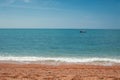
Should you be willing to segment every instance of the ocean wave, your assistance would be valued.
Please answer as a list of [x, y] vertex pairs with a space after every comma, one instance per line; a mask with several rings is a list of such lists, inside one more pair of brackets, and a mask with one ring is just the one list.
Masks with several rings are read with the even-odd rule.
[[79, 63], [90, 62], [107, 62], [120, 63], [120, 59], [110, 58], [102, 58], [96, 57], [86, 58], [82, 58], [68, 57], [27, 57], [29, 56], [23, 57], [9, 56], [0, 56], [0, 61], [13, 61], [26, 62], [39, 61], [52, 61], [56, 62], [54, 61], [59, 62], [66, 62], [77, 63], [81, 62]]

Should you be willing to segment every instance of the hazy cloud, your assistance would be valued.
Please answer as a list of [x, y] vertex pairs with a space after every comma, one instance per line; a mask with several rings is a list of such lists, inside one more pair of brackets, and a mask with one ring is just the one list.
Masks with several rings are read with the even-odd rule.
[[14, 0], [0, 0], [0, 6], [7, 6], [12, 4], [16, 1]]
[[33, 6], [35, 7], [27, 6], [15, 5], [9, 5], [9, 7], [14, 8], [19, 8], [30, 9], [43, 10], [57, 10], [55, 11], [59, 10], [63, 10], [61, 9], [60, 9], [52, 7], [37, 7]]
[[31, 0], [23, 0], [25, 3], [29, 3]]
[[14, 3], [24, 2], [25, 3], [30, 3], [32, 1], [30, 0], [0, 0], [0, 6], [8, 6], [9, 8], [9, 5], [14, 5]]
[[[3, 7], [17, 8], [21, 8], [30, 9], [48, 9], [57, 10], [61, 10], [56, 7], [58, 3], [58, 1], [54, 0], [0, 0], [0, 6]], [[23, 4], [26, 3], [28, 4]], [[21, 4], [21, 2], [22, 2], [22, 3]], [[31, 6], [31, 4], [32, 4], [32, 5]]]

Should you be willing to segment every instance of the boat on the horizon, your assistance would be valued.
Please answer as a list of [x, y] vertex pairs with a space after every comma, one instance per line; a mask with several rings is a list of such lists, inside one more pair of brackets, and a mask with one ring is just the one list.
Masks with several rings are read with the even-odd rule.
[[86, 33], [86, 31], [84, 30], [80, 30], [80, 33]]

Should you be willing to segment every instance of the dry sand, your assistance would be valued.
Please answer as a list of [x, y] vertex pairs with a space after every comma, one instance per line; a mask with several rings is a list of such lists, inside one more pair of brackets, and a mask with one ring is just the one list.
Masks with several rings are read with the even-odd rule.
[[120, 65], [108, 66], [89, 65], [72, 64], [63, 64], [55, 66], [55, 65], [36, 64], [20, 64], [4, 63], [0, 63], [0, 80], [120, 80]]

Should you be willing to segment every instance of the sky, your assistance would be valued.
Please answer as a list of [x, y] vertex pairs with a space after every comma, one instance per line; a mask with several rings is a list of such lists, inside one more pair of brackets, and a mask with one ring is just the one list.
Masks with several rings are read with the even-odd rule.
[[95, 29], [103, 29], [105, 28], [110, 29], [120, 29], [120, 0], [0, 0], [0, 28], [76, 28]]

